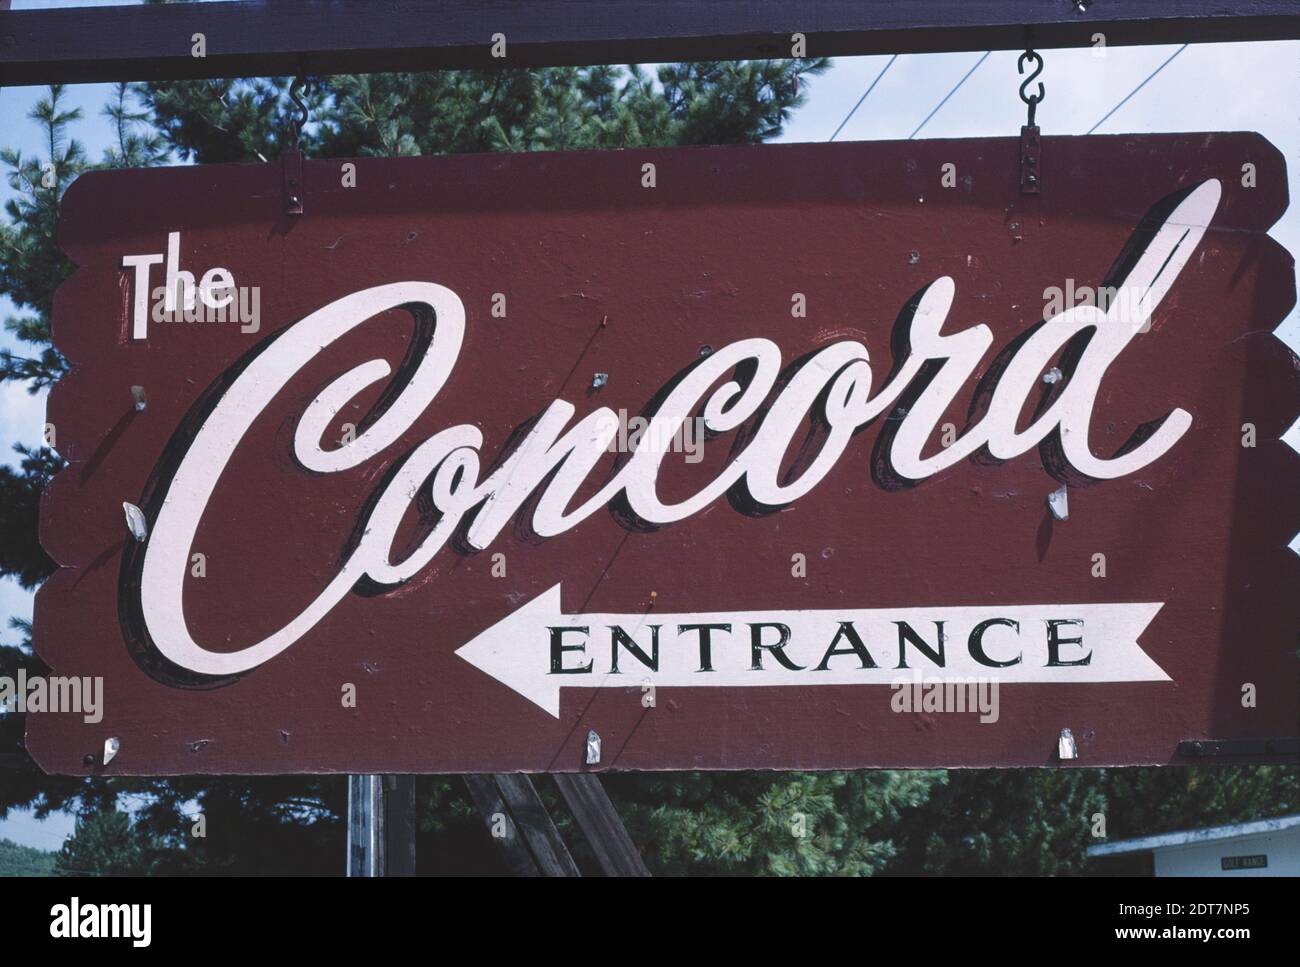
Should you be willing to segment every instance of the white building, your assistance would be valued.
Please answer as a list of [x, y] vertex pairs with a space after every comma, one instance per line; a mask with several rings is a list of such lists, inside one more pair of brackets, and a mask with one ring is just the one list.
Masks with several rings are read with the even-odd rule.
[[1300, 876], [1300, 814], [1203, 829], [1175, 832], [1090, 846], [1087, 851], [1089, 857], [1134, 857], [1139, 854], [1149, 854], [1155, 876]]

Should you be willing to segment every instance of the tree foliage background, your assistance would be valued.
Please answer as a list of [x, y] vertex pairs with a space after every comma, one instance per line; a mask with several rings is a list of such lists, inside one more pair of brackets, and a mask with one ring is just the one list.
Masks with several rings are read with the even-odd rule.
[[[1295, 769], [1263, 767], [1230, 769], [959, 771], [617, 775], [606, 784], [653, 871], [662, 873], [871, 875], [876, 873], [1051, 874], [1083, 872], [1096, 815], [1103, 814], [1111, 838], [1300, 811]], [[353, 157], [761, 142], [777, 135], [828, 61], [811, 60], [663, 65], [653, 75], [640, 68], [597, 67], [323, 77], [308, 87], [310, 120], [301, 137], [309, 157]], [[54, 242], [60, 198], [70, 181], [92, 168], [275, 160], [287, 143], [294, 115], [286, 77], [117, 86], [104, 110], [116, 133], [115, 143], [94, 161], [75, 137], [79, 111], [67, 109], [65, 91], [54, 86], [29, 115], [44, 133], [44, 151], [33, 157], [5, 147], [0, 157], [15, 193], [0, 229], [0, 288], [20, 309], [3, 324], [29, 350], [0, 354], [0, 377], [38, 392], [58, 379], [66, 365], [49, 343], [52, 294], [72, 267]], [[48, 778], [34, 768], [0, 774], [0, 816], [15, 807], [76, 811], [80, 820], [55, 864], [60, 873], [341, 873], [345, 787], [341, 777], [104, 779]], [[422, 776], [418, 788], [421, 872], [483, 872], [501, 868], [489, 837], [458, 779]], [[54, 566], [36, 541], [39, 494], [62, 461], [52, 449], [18, 447], [17, 469], [0, 465], [0, 573], [34, 589]], [[11, 642], [0, 648], [0, 674], [41, 673], [25, 623], [12, 621]], [[580, 863], [591, 869], [591, 859], [548, 781], [538, 781]], [[0, 715], [0, 753], [21, 749], [23, 715]], [[204, 836], [193, 835], [201, 812]]]

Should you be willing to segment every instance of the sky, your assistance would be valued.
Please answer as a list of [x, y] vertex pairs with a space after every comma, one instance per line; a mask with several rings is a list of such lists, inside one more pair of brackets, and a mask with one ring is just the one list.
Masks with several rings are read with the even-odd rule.
[[[1097, 134], [1196, 131], [1258, 131], [1287, 157], [1291, 197], [1300, 197], [1300, 41], [1277, 42], [1042, 51], [1046, 96], [1036, 118], [1044, 135], [1086, 133], [1104, 118]], [[1018, 97], [1017, 52], [975, 52], [887, 57], [838, 58], [827, 73], [804, 83], [807, 100], [777, 140], [781, 142], [821, 142], [830, 138], [877, 76], [879, 82], [836, 137], [836, 141], [907, 139], [924, 121], [917, 138], [1014, 136], [1025, 121], [1025, 107]], [[12, 442], [39, 443], [44, 422], [44, 399], [8, 382], [0, 385], [0, 459], [8, 459]], [[0, 143], [27, 152], [40, 151], [40, 130], [25, 117], [44, 88], [0, 89]], [[70, 104], [81, 107], [84, 117], [72, 130], [93, 159], [100, 157], [112, 138], [111, 126], [100, 113], [111, 87], [103, 84], [70, 87]], [[13, 813], [0, 823], [0, 837], [55, 850], [72, 828], [71, 817], [59, 816], [41, 823], [26, 815]], [[0, 578], [0, 621], [11, 615], [30, 619], [32, 597], [10, 580]], [[1294, 204], [1269, 234], [1292, 252], [1300, 252], [1300, 212]], [[1300, 354], [1300, 312], [1293, 311], [1277, 332]], [[0, 319], [17, 314], [15, 306], [0, 292]], [[932, 117], [924, 120], [973, 67], [977, 68]], [[24, 351], [8, 334], [0, 334], [0, 347]], [[15, 9], [59, 4], [15, 0]], [[1286, 436], [1300, 450], [1299, 422]], [[0, 185], [0, 202], [13, 195], [6, 182]], [[13, 641], [14, 634], [0, 629], [0, 640]], [[1162, 63], [1167, 65], [1133, 93]], [[1107, 118], [1107, 114], [1131, 94], [1131, 98]]]

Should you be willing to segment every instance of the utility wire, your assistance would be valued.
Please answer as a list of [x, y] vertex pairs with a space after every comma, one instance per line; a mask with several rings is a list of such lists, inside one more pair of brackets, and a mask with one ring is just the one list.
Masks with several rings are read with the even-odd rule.
[[899, 55], [894, 54], [871, 83], [828, 140], [833, 141], [857, 111], [892, 65]]
[[947, 102], [989, 56], [991, 52], [987, 50], [976, 63], [934, 108], [909, 136], [909, 140], [915, 138], [916, 135]]
[[1091, 134], [1114, 114], [1181, 53], [1189, 46], [1186, 42], [1140, 83], [1112, 109], [1087, 131], [1086, 134]]

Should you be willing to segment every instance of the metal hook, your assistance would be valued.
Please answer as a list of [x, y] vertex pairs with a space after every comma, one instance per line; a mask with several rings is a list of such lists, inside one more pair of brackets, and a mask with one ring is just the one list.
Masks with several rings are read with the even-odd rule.
[[1022, 101], [1028, 105], [1028, 126], [1035, 126], [1036, 107], [1045, 97], [1045, 87], [1041, 80], [1038, 84], [1038, 93], [1031, 95], [1026, 93], [1028, 86], [1043, 72], [1044, 62], [1040, 55], [1030, 48], [1019, 56], [1017, 64], [1018, 74], [1024, 75], [1027, 60], [1035, 65], [1033, 71], [1024, 80], [1020, 86], [1019, 95]]
[[309, 118], [309, 107], [299, 94], [299, 91], [309, 86], [309, 82], [301, 75], [297, 75], [290, 85], [289, 96], [298, 109], [299, 115], [294, 125], [293, 142], [295, 146], [299, 143], [302, 131]]

